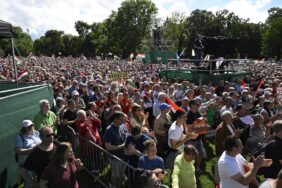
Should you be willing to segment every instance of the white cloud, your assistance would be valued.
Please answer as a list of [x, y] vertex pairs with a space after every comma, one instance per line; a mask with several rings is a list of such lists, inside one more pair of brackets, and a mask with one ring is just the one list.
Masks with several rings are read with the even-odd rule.
[[230, 11], [235, 13], [237, 15], [242, 18], [247, 19], [249, 18], [251, 22], [257, 23], [261, 21], [262, 22], [264, 22], [268, 16], [268, 15], [267, 11], [263, 10], [263, 8], [271, 3], [271, 0], [259, 0], [255, 1], [245, 0], [233, 0], [227, 3], [222, 6], [215, 6], [207, 9], [214, 12], [215, 12], [218, 10], [226, 9]]
[[187, 2], [180, 0], [153, 0], [153, 1], [156, 5], [158, 9], [158, 16], [163, 19], [164, 19], [168, 16], [171, 16], [173, 12], [176, 12], [185, 13], [187, 16], [191, 11], [189, 7], [190, 7], [190, 2], [192, 1]]

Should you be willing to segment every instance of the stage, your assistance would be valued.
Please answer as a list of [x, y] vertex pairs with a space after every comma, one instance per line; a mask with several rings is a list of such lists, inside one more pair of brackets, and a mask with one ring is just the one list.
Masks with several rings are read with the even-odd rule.
[[168, 79], [172, 79], [187, 80], [196, 84], [199, 84], [201, 79], [202, 80], [202, 84], [208, 84], [210, 80], [215, 86], [221, 80], [233, 80], [244, 79], [249, 73], [245, 71], [227, 70], [216, 70], [211, 72], [207, 70], [188, 69], [186, 68], [169, 68], [160, 72], [160, 77], [162, 78], [164, 77]]

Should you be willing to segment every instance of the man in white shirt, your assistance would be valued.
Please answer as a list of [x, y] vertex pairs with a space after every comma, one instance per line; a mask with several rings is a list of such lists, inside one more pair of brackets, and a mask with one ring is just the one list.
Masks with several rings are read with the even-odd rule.
[[[241, 153], [243, 147], [241, 141], [234, 136], [229, 136], [225, 142], [225, 150], [221, 156], [218, 162], [218, 167], [220, 179], [220, 188], [248, 188], [250, 183], [254, 180], [256, 174], [259, 168], [271, 165], [272, 160], [264, 159], [264, 156], [259, 156], [254, 160], [253, 164], [249, 164], [240, 153]], [[250, 170], [246, 171], [248, 165]]]

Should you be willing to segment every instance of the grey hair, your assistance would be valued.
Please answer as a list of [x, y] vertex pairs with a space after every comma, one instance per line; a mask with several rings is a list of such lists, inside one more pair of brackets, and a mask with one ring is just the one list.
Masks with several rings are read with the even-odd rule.
[[43, 99], [39, 101], [39, 106], [41, 107], [45, 104], [49, 104], [49, 101], [47, 99]]
[[232, 113], [228, 110], [225, 110], [222, 114], [221, 118], [224, 119], [227, 115], [231, 115], [232, 117]]
[[86, 111], [82, 110], [78, 110], [77, 112], [77, 116], [81, 117], [79, 116], [83, 115], [86, 115]]
[[166, 94], [167, 93], [161, 92], [158, 93], [158, 98], [162, 96], [164, 96], [165, 98]]

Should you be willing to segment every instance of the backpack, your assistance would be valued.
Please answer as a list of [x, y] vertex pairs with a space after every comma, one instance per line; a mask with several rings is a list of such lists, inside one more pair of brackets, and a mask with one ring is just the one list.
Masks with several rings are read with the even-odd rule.
[[[15, 160], [18, 164], [18, 155], [19, 154], [15, 153]], [[21, 134], [19, 134], [20, 138], [21, 136], [22, 142], [24, 142], [23, 135]]]

